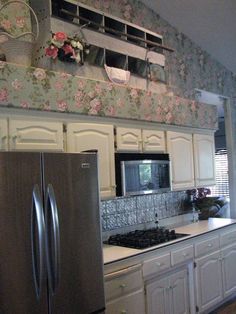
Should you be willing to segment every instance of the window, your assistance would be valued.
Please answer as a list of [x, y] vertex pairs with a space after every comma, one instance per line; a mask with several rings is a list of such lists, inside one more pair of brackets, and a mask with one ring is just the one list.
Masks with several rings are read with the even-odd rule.
[[216, 171], [216, 184], [214, 187], [210, 187], [212, 197], [213, 196], [225, 196], [229, 198], [229, 190], [228, 171], [228, 164], [227, 151], [226, 149], [222, 149], [217, 151], [215, 155]]

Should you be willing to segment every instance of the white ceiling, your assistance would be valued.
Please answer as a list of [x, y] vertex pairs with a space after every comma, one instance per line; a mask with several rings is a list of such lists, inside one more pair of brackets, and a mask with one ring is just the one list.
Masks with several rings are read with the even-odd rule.
[[156, 12], [173, 26], [186, 35], [194, 42], [209, 53], [227, 68], [236, 74], [236, 0], [140, 0]]

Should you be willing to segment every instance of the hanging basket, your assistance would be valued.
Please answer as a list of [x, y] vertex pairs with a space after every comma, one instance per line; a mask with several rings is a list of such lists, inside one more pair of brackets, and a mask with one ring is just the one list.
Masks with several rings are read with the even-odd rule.
[[[36, 33], [30, 32], [25, 32], [19, 35], [14, 36], [4, 31], [0, 33], [0, 38], [2, 38], [1, 45], [1, 49], [3, 53], [4, 53], [6, 57], [6, 61], [9, 62], [20, 64], [27, 66], [31, 65], [33, 47], [38, 38], [39, 34], [39, 25], [37, 17], [34, 11], [28, 4], [23, 1], [19, 0], [15, 0], [7, 2], [0, 7], [0, 12], [5, 7], [11, 4], [16, 3], [20, 3], [28, 8], [35, 20], [36, 24]], [[21, 40], [19, 39], [27, 38], [32, 36], [32, 41]]]
[[125, 85], [129, 82], [130, 76], [130, 72], [122, 69], [111, 67], [104, 65], [104, 67], [108, 76], [109, 79], [114, 83], [118, 84]]

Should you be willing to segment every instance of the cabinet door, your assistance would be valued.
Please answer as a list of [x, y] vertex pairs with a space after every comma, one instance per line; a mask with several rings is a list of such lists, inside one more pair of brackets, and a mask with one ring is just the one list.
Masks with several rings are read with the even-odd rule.
[[82, 123], [72, 123], [67, 125], [67, 152], [80, 152], [88, 150], [98, 150], [99, 172], [99, 176], [101, 196], [103, 198], [109, 197], [115, 195], [115, 181], [114, 158], [114, 141], [113, 126], [109, 125]]
[[129, 128], [117, 127], [116, 130], [116, 135], [117, 151], [133, 151], [137, 152], [142, 150], [142, 144], [141, 129]]
[[194, 156], [195, 172], [196, 187], [215, 185], [215, 152], [214, 137], [215, 136], [211, 135], [193, 134], [194, 144]]
[[10, 150], [35, 151], [63, 151], [63, 124], [55, 122], [36, 121], [16, 120], [9, 120], [9, 137], [10, 135], [9, 146]]
[[222, 263], [223, 279], [224, 297], [228, 296], [236, 291], [236, 273], [235, 269], [236, 261], [236, 245], [233, 245], [233, 246], [226, 248], [222, 250]]
[[217, 251], [197, 260], [196, 263], [197, 267], [196, 268], [196, 281], [197, 303], [198, 308], [199, 306], [199, 311], [201, 312], [205, 311], [218, 303], [223, 299], [222, 278], [221, 263], [220, 253], [221, 252]]
[[171, 132], [167, 132], [167, 150], [170, 155], [171, 162], [172, 178], [172, 190], [179, 190], [186, 189], [194, 187], [194, 178], [193, 155], [193, 150], [192, 135], [183, 133]]
[[7, 119], [0, 119], [0, 150], [3, 151], [8, 150], [8, 134], [7, 123]]
[[187, 269], [185, 269], [176, 272], [170, 276], [169, 286], [170, 288], [170, 296], [171, 312], [169, 313], [176, 314], [187, 314], [190, 312], [189, 301], [189, 291], [188, 278], [188, 274]]
[[106, 304], [106, 314], [143, 314], [145, 313], [144, 292], [145, 291], [141, 290], [136, 292], [135, 293], [129, 294], [121, 298], [116, 299]]
[[148, 130], [144, 130], [142, 131], [143, 147], [143, 151], [148, 152], [165, 152], [166, 148], [165, 147], [165, 142], [164, 131]]
[[156, 280], [153, 283], [147, 284], [146, 289], [146, 298], [147, 310], [147, 314], [170, 314], [169, 290], [170, 290], [169, 283], [169, 278], [167, 277], [165, 278]]

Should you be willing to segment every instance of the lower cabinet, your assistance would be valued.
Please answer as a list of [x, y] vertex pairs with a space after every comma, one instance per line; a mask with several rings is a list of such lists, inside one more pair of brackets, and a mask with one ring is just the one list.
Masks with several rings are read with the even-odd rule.
[[142, 265], [135, 265], [109, 274], [105, 275], [105, 287], [106, 309], [106, 314], [145, 314], [144, 290], [142, 276]]
[[125, 296], [115, 300], [111, 301], [106, 304], [106, 314], [145, 314], [144, 295], [143, 289], [139, 291], [126, 295]]
[[223, 300], [222, 279], [221, 262], [221, 258], [220, 251], [217, 251], [196, 260], [196, 285], [197, 309], [199, 312], [203, 312], [217, 304]]
[[222, 249], [222, 268], [223, 282], [223, 286], [224, 298], [225, 298], [232, 294], [236, 292], [236, 273], [235, 269], [236, 265], [236, 245], [232, 245], [232, 246]]
[[190, 313], [189, 298], [189, 286], [188, 273], [187, 269], [182, 269], [175, 272], [169, 275], [167, 274], [162, 278], [156, 280], [146, 285], [146, 292], [147, 314], [185, 314]]

